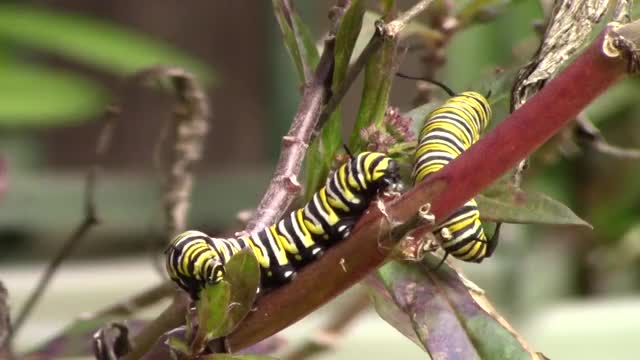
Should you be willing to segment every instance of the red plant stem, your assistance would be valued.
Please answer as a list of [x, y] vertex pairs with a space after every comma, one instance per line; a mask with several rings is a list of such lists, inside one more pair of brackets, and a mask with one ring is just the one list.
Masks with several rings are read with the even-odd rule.
[[[405, 194], [397, 201], [386, 206], [386, 211], [393, 221], [408, 222], [422, 205], [430, 202], [432, 211], [439, 219], [447, 216], [534, 150], [570, 121], [595, 98], [626, 73], [627, 65], [623, 58], [612, 59], [604, 55], [601, 50], [604, 36], [602, 35], [556, 78], [548, 83], [539, 93], [505, 120], [490, 133], [443, 169]], [[295, 280], [259, 299], [256, 308], [227, 340], [232, 351], [251, 345], [279, 331], [297, 321], [360, 280], [368, 273], [384, 263], [391, 249], [379, 246], [388, 236], [391, 228], [382, 213], [372, 205], [369, 212], [359, 221], [350, 238], [329, 249], [323, 257], [301, 270]]]
[[[448, 166], [433, 175], [434, 180], [442, 180], [451, 186], [455, 186], [455, 192], [450, 188], [433, 202], [431, 210], [437, 218], [444, 218], [474, 195], [497, 179], [497, 175], [503, 174], [545, 142], [567, 123], [573, 120], [586, 106], [626, 73], [626, 62], [609, 58], [601, 53], [603, 34], [568, 67], [554, 79], [547, 84], [539, 93], [514, 112], [501, 124], [475, 144], [469, 151], [465, 152]], [[422, 191], [430, 184], [425, 182], [406, 195], [412, 197], [412, 193]]]

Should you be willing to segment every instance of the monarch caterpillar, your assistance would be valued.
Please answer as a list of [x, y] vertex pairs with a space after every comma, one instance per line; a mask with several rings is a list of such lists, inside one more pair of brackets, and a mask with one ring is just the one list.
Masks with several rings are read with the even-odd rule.
[[[491, 108], [486, 98], [482, 95], [476, 92], [469, 91], [456, 94], [441, 83], [431, 81], [446, 91], [452, 96], [442, 105], [431, 112], [427, 117], [420, 132], [418, 145], [416, 150], [414, 167], [412, 175], [415, 183], [420, 182], [428, 176], [438, 171], [463, 152], [479, 139], [480, 134], [487, 126], [491, 117]], [[491, 256], [497, 245], [498, 239], [497, 235], [498, 229], [492, 238], [488, 240], [482, 225], [476, 201], [472, 198], [439, 225], [436, 230], [441, 240], [441, 244], [447, 255], [451, 254], [463, 261], [480, 262], [485, 258]]]
[[246, 236], [235, 238], [212, 238], [199, 231], [188, 231], [178, 235], [171, 243], [166, 252], [166, 267], [171, 279], [191, 295], [192, 299], [197, 300], [200, 290], [207, 285], [221, 282], [225, 272], [224, 266], [232, 255], [247, 247], [253, 251], [261, 267], [261, 287], [265, 289], [275, 288], [291, 280], [301, 267], [321, 256], [324, 250], [337, 241], [348, 237], [353, 226], [367, 208], [370, 202], [379, 192], [399, 183], [399, 172], [397, 162], [383, 153], [363, 152], [352, 158], [327, 179], [324, 187], [317, 191], [306, 205], [290, 213], [275, 224]]

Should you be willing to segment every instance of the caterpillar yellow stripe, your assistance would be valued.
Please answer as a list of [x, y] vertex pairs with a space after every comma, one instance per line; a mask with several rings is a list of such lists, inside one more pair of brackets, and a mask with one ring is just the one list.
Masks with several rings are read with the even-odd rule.
[[[486, 98], [477, 92], [468, 91], [449, 98], [444, 104], [434, 110], [428, 115], [420, 132], [420, 136], [414, 162], [413, 177], [415, 183], [419, 182], [439, 170], [467, 149], [479, 139], [481, 133], [487, 126], [491, 118], [491, 108]], [[497, 239], [487, 240], [480, 217], [476, 201], [472, 199], [451, 215], [436, 228], [445, 252], [465, 261], [480, 262], [485, 258], [491, 256], [497, 244]]]
[[267, 289], [277, 287], [291, 280], [299, 269], [322, 255], [325, 250], [337, 241], [348, 237], [353, 226], [379, 192], [397, 185], [400, 181], [398, 164], [384, 153], [362, 152], [340, 167], [326, 181], [324, 187], [319, 190], [305, 206], [290, 213], [275, 224], [246, 236], [237, 238], [213, 238], [199, 231], [187, 231], [177, 236], [171, 243], [166, 251], [166, 269], [171, 279], [196, 300], [201, 289], [207, 285], [217, 283], [223, 279], [225, 272], [225, 265], [232, 255], [245, 248], [250, 248], [255, 255], [261, 267], [261, 289]]

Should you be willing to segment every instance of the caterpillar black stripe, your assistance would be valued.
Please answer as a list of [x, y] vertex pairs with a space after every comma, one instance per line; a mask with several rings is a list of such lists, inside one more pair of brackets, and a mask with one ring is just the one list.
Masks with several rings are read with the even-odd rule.
[[322, 255], [324, 250], [336, 242], [347, 237], [353, 226], [379, 192], [399, 183], [398, 165], [394, 160], [382, 153], [363, 152], [344, 164], [328, 178], [325, 184], [305, 206], [290, 213], [275, 224], [244, 237], [234, 238], [212, 238], [199, 231], [187, 231], [177, 236], [172, 242], [166, 252], [166, 267], [171, 279], [195, 299], [204, 286], [221, 281], [225, 273], [225, 264], [233, 254], [247, 247], [252, 250], [261, 266], [261, 289], [267, 289], [276, 287], [291, 280], [298, 269]]
[[[491, 108], [486, 98], [479, 93], [470, 91], [461, 93], [450, 98], [441, 106], [437, 108], [428, 115], [420, 132], [413, 173], [414, 182], [420, 182], [428, 176], [438, 171], [468, 148], [479, 139], [481, 133], [489, 123], [491, 116]], [[491, 256], [497, 244], [497, 235], [487, 240], [480, 217], [476, 201], [472, 199], [442, 222], [436, 229], [445, 252], [465, 261], [480, 262], [485, 258]]]

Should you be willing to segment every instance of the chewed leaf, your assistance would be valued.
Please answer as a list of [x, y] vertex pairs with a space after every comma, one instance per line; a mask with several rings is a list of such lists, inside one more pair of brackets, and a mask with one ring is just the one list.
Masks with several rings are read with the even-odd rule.
[[[417, 338], [433, 359], [539, 359], [538, 355], [530, 350], [528, 346], [495, 311], [479, 289], [469, 285], [467, 281], [444, 263], [437, 271], [426, 268], [435, 266], [439, 260], [429, 255], [425, 264], [392, 261], [378, 271], [377, 277], [391, 297], [379, 296], [379, 300], [385, 302], [384, 307], [388, 310], [395, 306], [396, 310], [386, 313], [404, 313], [412, 325], [413, 333], [408, 337], [416, 342]], [[405, 333], [409, 331], [406, 327], [398, 330]], [[396, 326], [395, 322], [389, 324]]]
[[231, 286], [225, 279], [213, 285], [205, 287], [200, 293], [200, 298], [196, 304], [198, 324], [198, 328], [193, 340], [191, 350], [191, 354], [200, 354], [204, 349], [207, 341], [224, 336], [225, 324], [229, 316], [229, 311], [231, 295]]
[[222, 336], [225, 336], [234, 330], [238, 323], [244, 319], [251, 309], [255, 300], [258, 289], [260, 285], [260, 270], [259, 263], [250, 249], [245, 249], [234, 255], [226, 265], [226, 273], [225, 277], [231, 286], [231, 294], [229, 311]]
[[534, 192], [526, 192], [504, 183], [493, 186], [482, 194], [476, 196], [482, 220], [495, 222], [518, 223], [585, 226], [591, 228], [590, 224], [576, 215], [573, 211], [563, 204], [543, 194]]
[[258, 262], [250, 249], [244, 249], [238, 253], [232, 256], [225, 266], [225, 279], [219, 283], [206, 287], [201, 291], [200, 298], [197, 304], [198, 330], [192, 344], [192, 353], [199, 354], [207, 341], [225, 336], [232, 332], [235, 328], [249, 312], [254, 302], [260, 282], [260, 271]]

